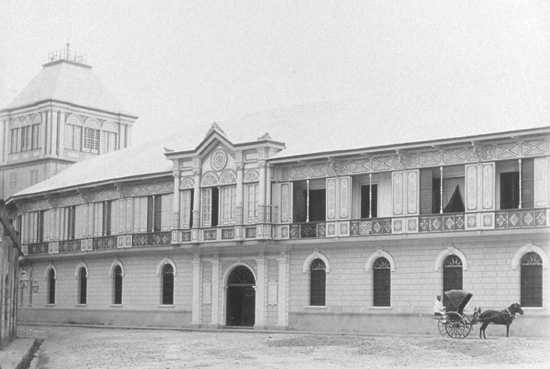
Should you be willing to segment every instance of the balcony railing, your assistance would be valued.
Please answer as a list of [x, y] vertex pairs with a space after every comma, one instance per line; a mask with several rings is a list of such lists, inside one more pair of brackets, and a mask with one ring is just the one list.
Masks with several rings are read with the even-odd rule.
[[28, 244], [28, 255], [47, 254], [64, 254], [99, 251], [112, 249], [129, 248], [165, 246], [171, 245], [171, 232], [166, 231], [162, 232], [140, 233], [103, 236], [81, 239], [54, 241]]
[[23, 245], [29, 255], [83, 253], [114, 249], [155, 247], [191, 243], [207, 243], [274, 239], [279, 240], [316, 239], [339, 237], [360, 237], [394, 235], [399, 234], [457, 232], [494, 230], [528, 229], [546, 227], [550, 227], [550, 208], [539, 208], [535, 209], [513, 209], [484, 212], [429, 214], [404, 217], [392, 217], [315, 222], [282, 224], [272, 224], [268, 223], [211, 227], [206, 228], [176, 229], [161, 232], [122, 234], [81, 239], [43, 242]]

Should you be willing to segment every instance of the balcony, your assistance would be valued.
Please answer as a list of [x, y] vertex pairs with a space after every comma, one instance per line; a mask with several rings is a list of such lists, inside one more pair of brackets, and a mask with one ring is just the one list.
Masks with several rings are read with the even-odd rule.
[[131, 248], [142, 248], [163, 246], [167, 246], [171, 245], [171, 232], [167, 231], [165, 232], [139, 233], [117, 235], [103, 236], [90, 238], [70, 240], [54, 241], [35, 243], [27, 245], [28, 255], [50, 254], [51, 255], [60, 254], [83, 253], [116, 249]]
[[520, 209], [500, 210], [489, 212], [458, 213], [429, 214], [416, 216], [345, 220], [326, 222], [319, 222], [280, 224], [273, 226], [273, 239], [279, 240], [292, 239], [315, 239], [337, 237], [381, 236], [386, 235], [424, 233], [459, 232], [481, 230], [497, 230], [542, 228], [550, 226], [550, 209], [544, 208], [537, 209]]
[[392, 217], [300, 223], [280, 224], [269, 224], [269, 223], [185, 229], [174, 229], [170, 231], [147, 233], [138, 233], [104, 236], [80, 239], [34, 243], [22, 246], [28, 251], [28, 255], [47, 255], [85, 253], [108, 250], [134, 248], [150, 248], [190, 243], [207, 243], [264, 240], [299, 240], [344, 237], [348, 238], [421, 233], [419, 234], [436, 233], [499, 230], [529, 229], [550, 227], [550, 208], [538, 208], [536, 209], [513, 209], [482, 212], [430, 214], [404, 217]]

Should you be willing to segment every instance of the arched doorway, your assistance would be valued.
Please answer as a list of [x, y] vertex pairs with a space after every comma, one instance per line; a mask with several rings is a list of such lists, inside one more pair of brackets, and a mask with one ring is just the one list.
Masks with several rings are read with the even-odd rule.
[[446, 307], [448, 304], [447, 298], [444, 293], [447, 291], [454, 289], [463, 289], [463, 267], [462, 260], [456, 255], [453, 254], [446, 257], [443, 264], [443, 302]]
[[253, 274], [249, 268], [241, 265], [234, 268], [229, 275], [227, 282], [226, 320], [226, 325], [231, 326], [253, 326], [255, 321], [255, 279]]

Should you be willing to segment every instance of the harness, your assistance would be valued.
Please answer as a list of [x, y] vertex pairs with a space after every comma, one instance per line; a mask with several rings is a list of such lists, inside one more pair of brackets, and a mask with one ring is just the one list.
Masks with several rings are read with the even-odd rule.
[[503, 312], [507, 315], [508, 315], [511, 320], [514, 320], [516, 318], [516, 314], [511, 312], [510, 311], [507, 307]]

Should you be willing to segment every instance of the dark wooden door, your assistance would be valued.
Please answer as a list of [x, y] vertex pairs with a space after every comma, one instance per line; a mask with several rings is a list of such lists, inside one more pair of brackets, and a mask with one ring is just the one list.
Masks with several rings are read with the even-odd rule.
[[253, 286], [229, 286], [227, 293], [227, 301], [226, 324], [230, 326], [253, 326], [255, 321], [255, 290]]

